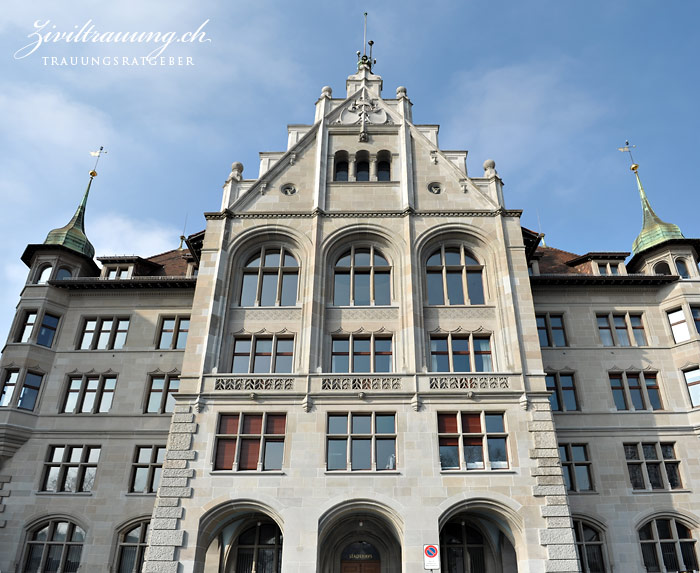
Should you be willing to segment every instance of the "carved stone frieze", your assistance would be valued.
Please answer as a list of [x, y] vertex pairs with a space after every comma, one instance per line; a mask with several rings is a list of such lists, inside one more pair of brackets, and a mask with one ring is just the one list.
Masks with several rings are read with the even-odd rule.
[[401, 378], [390, 378], [368, 377], [361, 378], [355, 377], [348, 377], [346, 378], [323, 378], [321, 384], [321, 390], [336, 390], [340, 391], [347, 390], [394, 390], [392, 391], [402, 390]]
[[259, 390], [290, 391], [294, 391], [294, 378], [238, 378], [234, 379], [224, 378], [218, 378], [215, 382], [214, 390], [250, 391]]
[[248, 307], [246, 308], [234, 308], [231, 313], [233, 321], [241, 321], [243, 320], [273, 323], [281, 321], [293, 321], [301, 319], [301, 309], [295, 307], [261, 308]]
[[332, 320], [353, 321], [376, 321], [397, 320], [399, 317], [399, 312], [397, 308], [375, 307], [367, 307], [363, 308], [346, 308], [340, 309], [336, 308], [328, 310], [328, 318]]
[[431, 377], [429, 383], [430, 390], [460, 390], [489, 389], [510, 389], [509, 381], [507, 376], [443, 376], [439, 377]]

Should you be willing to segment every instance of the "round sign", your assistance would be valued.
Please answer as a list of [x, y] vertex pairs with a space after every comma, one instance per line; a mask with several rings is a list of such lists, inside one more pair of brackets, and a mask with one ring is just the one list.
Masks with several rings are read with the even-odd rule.
[[438, 548], [433, 545], [429, 545], [425, 547], [425, 555], [430, 558], [434, 558], [438, 553]]

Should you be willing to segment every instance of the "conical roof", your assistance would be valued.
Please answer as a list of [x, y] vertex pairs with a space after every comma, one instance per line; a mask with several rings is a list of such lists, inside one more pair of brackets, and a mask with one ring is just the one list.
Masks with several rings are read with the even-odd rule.
[[642, 205], [643, 217], [643, 224], [642, 229], [633, 244], [632, 250], [635, 255], [650, 248], [669, 240], [674, 239], [685, 239], [678, 225], [662, 221], [654, 211], [649, 202], [638, 174], [638, 165], [632, 164], [631, 168], [635, 175]]
[[96, 173], [92, 170], [88, 185], [82, 200], [75, 213], [69, 223], [63, 227], [51, 230], [48, 234], [44, 244], [51, 245], [60, 245], [84, 255], [91, 259], [94, 257], [95, 249], [88, 239], [85, 232], [84, 225], [84, 218], [86, 205], [92, 181]]

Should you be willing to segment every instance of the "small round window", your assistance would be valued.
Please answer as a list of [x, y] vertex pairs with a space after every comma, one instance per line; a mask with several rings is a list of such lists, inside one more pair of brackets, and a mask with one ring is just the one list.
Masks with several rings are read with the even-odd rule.
[[281, 190], [282, 194], [290, 196], [296, 194], [297, 190], [294, 184], [290, 183], [285, 183], [287, 184], [282, 185]]

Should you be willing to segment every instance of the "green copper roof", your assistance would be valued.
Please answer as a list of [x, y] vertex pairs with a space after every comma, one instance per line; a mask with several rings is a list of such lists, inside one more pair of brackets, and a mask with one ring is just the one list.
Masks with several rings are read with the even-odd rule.
[[635, 255], [652, 247], [671, 239], [681, 239], [685, 238], [677, 225], [662, 221], [655, 213], [650, 204], [646, 195], [637, 171], [637, 166], [633, 164], [632, 169], [634, 171], [642, 205], [643, 217], [643, 225], [641, 231], [633, 244], [632, 250]]
[[94, 176], [91, 174], [90, 180], [82, 200], [74, 215], [67, 225], [57, 229], [51, 230], [48, 234], [44, 244], [50, 244], [61, 245], [86, 256], [91, 259], [94, 257], [95, 251], [93, 246], [88, 239], [85, 233], [84, 224], [84, 218], [86, 205], [92, 181]]

